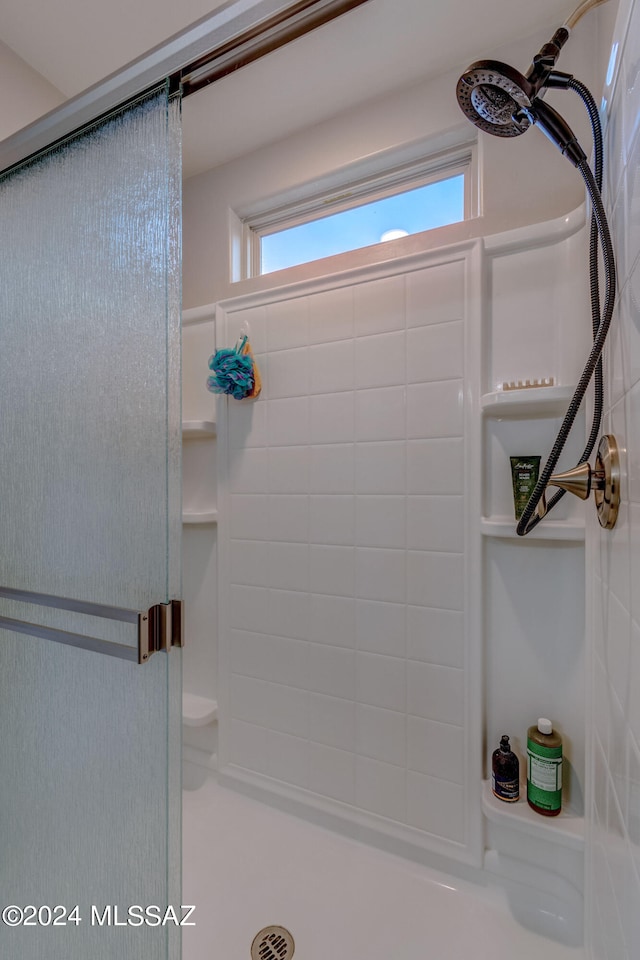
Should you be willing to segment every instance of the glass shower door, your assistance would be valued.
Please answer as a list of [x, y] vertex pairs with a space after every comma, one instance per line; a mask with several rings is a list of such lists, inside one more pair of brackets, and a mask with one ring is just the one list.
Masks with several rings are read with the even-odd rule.
[[177, 627], [177, 601], [180, 596], [180, 105], [163, 87], [0, 178], [0, 834], [0, 955], [15, 960], [175, 960], [179, 955], [179, 931], [169, 906], [180, 920], [180, 653], [175, 648], [153, 653], [154, 645], [170, 644], [160, 627]]

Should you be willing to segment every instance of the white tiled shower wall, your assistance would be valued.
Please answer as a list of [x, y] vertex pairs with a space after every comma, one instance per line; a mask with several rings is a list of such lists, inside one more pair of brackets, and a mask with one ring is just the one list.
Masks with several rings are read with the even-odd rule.
[[631, 960], [640, 954], [640, 718], [640, 442], [640, 3], [636, 0], [623, 1], [613, 37], [618, 46], [615, 85], [606, 89], [608, 125], [607, 137], [608, 157], [607, 208], [611, 215], [618, 270], [618, 302], [607, 362], [608, 398], [604, 432], [614, 433], [622, 449], [623, 484], [621, 513], [614, 532], [604, 532], [592, 521], [593, 646], [592, 799], [590, 818], [587, 921], [592, 956], [598, 960]]
[[465, 256], [460, 254], [398, 274], [332, 288], [330, 280], [316, 291], [238, 310], [229, 315], [225, 342], [232, 342], [242, 322], [248, 322], [265, 384], [261, 402], [228, 405], [224, 471], [228, 510], [221, 510], [221, 542], [229, 550], [226, 622], [229, 632], [223, 659], [220, 760], [223, 771], [260, 776], [436, 838], [449, 853], [457, 846], [463, 859], [469, 838], [467, 805], [478, 784], [467, 782], [465, 610]]

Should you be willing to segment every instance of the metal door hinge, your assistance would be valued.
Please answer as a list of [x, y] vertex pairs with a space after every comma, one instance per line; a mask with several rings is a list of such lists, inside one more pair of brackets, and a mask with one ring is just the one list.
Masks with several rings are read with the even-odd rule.
[[172, 647], [183, 647], [183, 611], [182, 600], [172, 600], [165, 604], [159, 604], [152, 606], [147, 612], [138, 614], [138, 660], [140, 664], [148, 662], [152, 654], [160, 650], [167, 650]]

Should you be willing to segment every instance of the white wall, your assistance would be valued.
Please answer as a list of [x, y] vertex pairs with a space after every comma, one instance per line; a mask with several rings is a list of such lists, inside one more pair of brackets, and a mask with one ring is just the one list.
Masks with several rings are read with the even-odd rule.
[[[315, 126], [187, 181], [184, 190], [184, 306], [191, 307], [219, 300], [254, 288], [256, 283], [229, 285], [228, 210], [243, 211], [258, 201], [321, 178], [330, 173], [400, 149], [407, 149], [456, 129], [465, 138], [473, 136], [475, 128], [464, 119], [455, 99], [455, 85], [465, 62], [446, 75], [395, 92]], [[443, 231], [436, 244], [484, 235], [535, 222], [542, 222], [572, 210], [582, 202], [583, 190], [574, 170], [535, 128], [524, 136], [509, 140], [482, 135], [479, 142], [482, 218]], [[559, 66], [579, 77], [599, 95], [603, 73], [598, 43], [599, 15], [595, 11], [578, 24], [560, 59]], [[478, 50], [478, 59], [492, 56], [526, 70], [534, 53], [547, 38], [546, 32], [494, 51]], [[570, 92], [553, 92], [548, 98], [569, 120], [586, 144], [590, 143], [590, 131], [578, 98]], [[423, 248], [425, 238], [404, 240], [351, 254], [349, 264], [359, 264]], [[323, 260], [320, 265], [290, 273], [292, 278], [331, 272], [337, 265]], [[284, 282], [281, 275], [258, 281], [263, 286]]]
[[29, 66], [0, 40], [0, 88], [2, 92], [2, 108], [0, 112], [0, 139], [4, 139], [59, 105], [65, 99], [59, 91]]
[[603, 432], [614, 433], [621, 448], [623, 473], [622, 504], [616, 528], [611, 532], [601, 530], [592, 518], [590, 545], [593, 553], [591, 563], [593, 658], [592, 773], [587, 914], [592, 956], [598, 960], [631, 960], [640, 954], [640, 692], [640, 424], [640, 71], [640, 3], [636, 0], [624, 0], [613, 38], [620, 44], [615, 82], [605, 91], [608, 102], [608, 151], [609, 165], [607, 205], [612, 218], [618, 269], [618, 305], [607, 355], [607, 405]]

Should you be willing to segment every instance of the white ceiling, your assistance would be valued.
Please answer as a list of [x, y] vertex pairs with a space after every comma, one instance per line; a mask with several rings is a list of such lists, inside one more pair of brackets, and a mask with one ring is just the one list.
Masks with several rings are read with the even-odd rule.
[[[575, 0], [409, 0], [369, 0], [365, 4], [295, 42], [184, 100], [185, 172], [189, 175], [239, 155], [372, 97], [485, 56], [498, 46], [542, 28], [559, 26], [578, 4]], [[77, 94], [223, 4], [220, 0], [61, 0], [22, 0], [3, 4], [0, 39], [69, 98]]]

